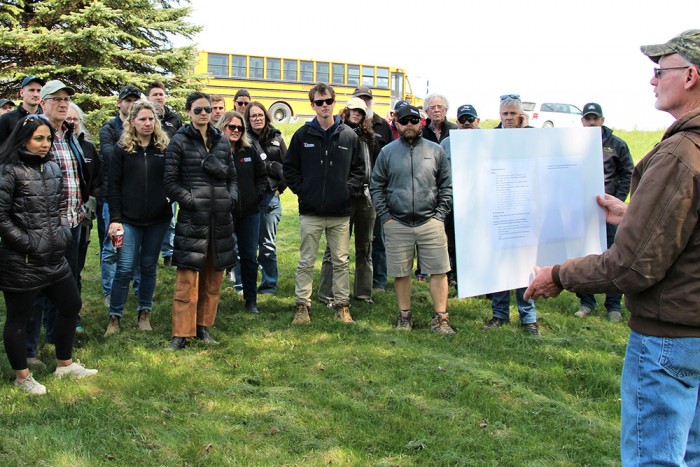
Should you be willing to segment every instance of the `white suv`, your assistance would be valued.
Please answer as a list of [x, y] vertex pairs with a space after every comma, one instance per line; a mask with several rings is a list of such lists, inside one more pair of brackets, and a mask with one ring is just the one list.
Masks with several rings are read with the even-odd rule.
[[567, 127], [576, 127], [581, 126], [581, 121], [582, 111], [576, 106], [571, 104], [557, 103], [539, 103], [522, 101], [523, 111], [529, 116], [529, 125], [538, 128]]

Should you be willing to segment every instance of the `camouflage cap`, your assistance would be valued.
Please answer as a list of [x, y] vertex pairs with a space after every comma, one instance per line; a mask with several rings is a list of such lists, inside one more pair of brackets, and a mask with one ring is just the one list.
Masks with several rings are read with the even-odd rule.
[[662, 56], [677, 53], [687, 60], [691, 63], [696, 65], [700, 65], [700, 30], [699, 29], [688, 30], [671, 39], [666, 44], [646, 45], [640, 47], [641, 51], [653, 61], [657, 64]]

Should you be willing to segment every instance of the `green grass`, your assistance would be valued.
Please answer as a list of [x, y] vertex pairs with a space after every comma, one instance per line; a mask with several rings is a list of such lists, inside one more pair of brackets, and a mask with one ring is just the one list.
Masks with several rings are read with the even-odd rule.
[[170, 311], [175, 271], [160, 266], [153, 318], [154, 333], [141, 333], [136, 329], [135, 300], [130, 296], [121, 333], [108, 339], [101, 337], [108, 322], [101, 294], [95, 236], [83, 277], [84, 285], [82, 319], [87, 332], [76, 339], [75, 357], [101, 372], [95, 377], [80, 381], [58, 380], [49, 373], [53, 368], [52, 347], [44, 346], [40, 355], [51, 370], [34, 376], [50, 390], [46, 397], [31, 398], [12, 387], [13, 372], [4, 358], [0, 360], [0, 465], [77, 466], [110, 465], [438, 465], [618, 465], [619, 379], [628, 331], [626, 325], [609, 323], [601, 311], [582, 321], [571, 316], [579, 303], [572, 293], [537, 303], [543, 337], [531, 339], [519, 329], [513, 300], [513, 325], [485, 333], [479, 328], [490, 315], [490, 303], [483, 299], [449, 299], [449, 310], [457, 335], [439, 337], [429, 332], [430, 302], [427, 284], [415, 283], [413, 301], [416, 329], [407, 333], [393, 330], [397, 305], [391, 288], [375, 297], [375, 304], [353, 303], [352, 312], [357, 324], [347, 327], [335, 321], [330, 310], [315, 302], [310, 326], [291, 327], [295, 271], [298, 254], [299, 231], [295, 195], [283, 194], [284, 212], [279, 232], [280, 280], [277, 296], [261, 296], [259, 317], [244, 312], [242, 299], [225, 283], [214, 335], [221, 345], [208, 348], [197, 343], [178, 353], [165, 352], [170, 333]]

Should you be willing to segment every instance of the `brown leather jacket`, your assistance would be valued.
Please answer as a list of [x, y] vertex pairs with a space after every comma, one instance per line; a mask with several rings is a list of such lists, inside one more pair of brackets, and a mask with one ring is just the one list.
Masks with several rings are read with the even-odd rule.
[[700, 110], [696, 110], [681, 117], [667, 130], [662, 139], [636, 166], [632, 178], [631, 197], [629, 206], [617, 233], [614, 245], [601, 255], [593, 255], [564, 262], [559, 271], [559, 278], [566, 289], [575, 292], [621, 292], [625, 294], [625, 302], [631, 314], [630, 327], [641, 334], [662, 337], [700, 337]]

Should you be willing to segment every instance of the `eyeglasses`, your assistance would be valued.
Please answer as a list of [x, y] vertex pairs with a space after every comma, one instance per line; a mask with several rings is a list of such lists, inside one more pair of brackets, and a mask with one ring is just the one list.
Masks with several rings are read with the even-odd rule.
[[234, 102], [240, 107], [244, 107], [250, 104], [250, 102], [242, 101], [238, 101]]
[[662, 72], [666, 70], [685, 69], [690, 68], [690, 66], [681, 66], [677, 67], [656, 68], [653, 69], [655, 79], [660, 79], [662, 75]]
[[405, 126], [410, 124], [415, 125], [419, 124], [421, 122], [420, 118], [416, 117], [407, 117], [399, 120], [400, 124]]
[[460, 117], [459, 116], [458, 121], [459, 123], [464, 124], [467, 122], [472, 123], [476, 120], [476, 117], [469, 115], [464, 115]]
[[228, 124], [227, 126], [228, 130], [232, 132], [237, 131], [240, 133], [243, 133], [245, 129], [245, 127], [241, 125]]
[[79, 122], [79, 118], [77, 117], [68, 117], [64, 120], [69, 123], [75, 123]]
[[212, 108], [211, 106], [207, 106], [205, 107], [197, 107], [193, 108], [193, 111], [195, 115], [199, 115], [200, 114], [204, 111], [205, 113], [210, 114], [212, 113]]
[[264, 114], [250, 114], [249, 118], [252, 120], [263, 119], [265, 118]]
[[443, 105], [437, 104], [435, 105], [430, 105], [428, 108], [428, 110], [434, 111], [435, 110], [445, 110], [446, 107]]
[[70, 103], [71, 101], [71, 97], [47, 97], [43, 99], [46, 100], [51, 100], [57, 103]]
[[520, 99], [520, 95], [518, 94], [506, 94], [500, 96], [500, 100], [503, 101], [509, 99], [516, 100]]
[[319, 107], [323, 105], [325, 102], [325, 104], [330, 106], [331, 105], [335, 102], [335, 99], [333, 98], [328, 98], [326, 99], [321, 99], [313, 100], [314, 105]]

